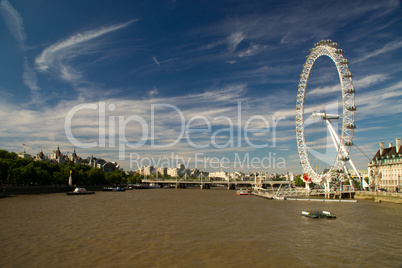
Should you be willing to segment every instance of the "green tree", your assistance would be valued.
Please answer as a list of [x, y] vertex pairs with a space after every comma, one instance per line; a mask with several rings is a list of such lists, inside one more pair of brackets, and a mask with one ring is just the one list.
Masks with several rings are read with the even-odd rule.
[[15, 153], [11, 152], [11, 153], [5, 150], [1, 150], [0, 148], [0, 159], [12, 159], [14, 160], [18, 158], [18, 155]]
[[0, 185], [6, 182], [9, 176], [10, 168], [10, 160], [8, 159], [1, 159], [0, 157]]
[[36, 176], [36, 181], [37, 185], [47, 185], [54, 184], [52, 180], [52, 176], [51, 175], [47, 170], [44, 170], [38, 167], [37, 166], [34, 170], [35, 178]]
[[57, 171], [52, 174], [52, 180], [54, 183], [55, 184], [67, 184], [67, 178], [65, 178], [61, 172]]
[[295, 186], [300, 186], [305, 187], [305, 182], [301, 179], [301, 175], [297, 175], [295, 181]]
[[142, 183], [142, 178], [140, 174], [134, 174], [132, 175], [127, 178], [127, 182], [130, 183], [134, 184], [137, 183]]
[[26, 168], [24, 166], [23, 168], [16, 166], [18, 165], [12, 164], [15, 165], [11, 167], [10, 170], [10, 175], [7, 182], [9, 184], [18, 184], [19, 182], [19, 181], [23, 175], [23, 170], [21, 170]]
[[98, 168], [91, 168], [88, 173], [88, 179], [90, 184], [105, 184], [105, 176], [103, 172]]
[[105, 175], [105, 177], [107, 184], [112, 184], [114, 185], [119, 184], [123, 184], [127, 183], [127, 181], [126, 174], [121, 170], [118, 169], [112, 172], [107, 172]]

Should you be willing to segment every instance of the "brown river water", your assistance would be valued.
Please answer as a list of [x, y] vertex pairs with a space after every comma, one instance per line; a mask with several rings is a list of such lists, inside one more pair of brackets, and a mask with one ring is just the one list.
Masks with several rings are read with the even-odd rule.
[[[237, 196], [234, 191], [213, 189], [209, 190], [189, 189], [150, 189], [121, 192], [98, 192], [94, 195], [68, 196], [64, 193], [36, 195], [22, 195], [0, 199], [0, 267], [245, 267], [402, 267], [402, 204], [376, 203], [372, 201], [361, 201], [354, 203], [315, 202], [270, 200], [253, 196]], [[327, 210], [337, 215], [337, 219], [312, 219], [300, 216], [301, 210]]]

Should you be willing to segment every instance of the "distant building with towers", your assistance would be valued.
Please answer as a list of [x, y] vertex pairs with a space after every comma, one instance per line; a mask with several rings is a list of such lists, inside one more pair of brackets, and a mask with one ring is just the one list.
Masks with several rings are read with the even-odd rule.
[[120, 169], [119, 165], [115, 162], [110, 162], [105, 160], [101, 158], [97, 158], [93, 156], [86, 158], [79, 157], [75, 149], [73, 153], [69, 154], [63, 154], [58, 146], [56, 150], [52, 151], [51, 155], [44, 155], [43, 151], [39, 152], [36, 156], [32, 157], [28, 154], [24, 152], [17, 155], [22, 158], [31, 158], [35, 161], [42, 161], [61, 164], [62, 163], [72, 162], [76, 164], [85, 164], [91, 167], [96, 167], [100, 169], [105, 172], [112, 172], [116, 170], [116, 169]]

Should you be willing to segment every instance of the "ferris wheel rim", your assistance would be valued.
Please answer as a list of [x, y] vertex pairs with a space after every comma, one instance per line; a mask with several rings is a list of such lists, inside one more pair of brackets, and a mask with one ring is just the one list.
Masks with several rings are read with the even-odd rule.
[[332, 59], [337, 69], [341, 85], [342, 101], [342, 123], [341, 134], [339, 138], [339, 146], [345, 145], [344, 150], [348, 156], [352, 142], [355, 125], [355, 116], [354, 112], [356, 109], [354, 102], [354, 94], [355, 90], [353, 86], [352, 75], [348, 67], [348, 62], [343, 56], [343, 50], [339, 49], [337, 43], [332, 42], [332, 40], [323, 40], [315, 44], [314, 48], [310, 49], [310, 53], [307, 57], [300, 75], [296, 104], [296, 137], [300, 162], [303, 168], [303, 172], [308, 175], [312, 182], [316, 183], [320, 183], [325, 176], [330, 173], [342, 170], [345, 165], [346, 157], [342, 159], [342, 155], [339, 148], [333, 164], [326, 174], [318, 174], [312, 167], [308, 156], [305, 138], [304, 123], [304, 103], [307, 90], [307, 85], [311, 70], [316, 60], [322, 56], [327, 56]]

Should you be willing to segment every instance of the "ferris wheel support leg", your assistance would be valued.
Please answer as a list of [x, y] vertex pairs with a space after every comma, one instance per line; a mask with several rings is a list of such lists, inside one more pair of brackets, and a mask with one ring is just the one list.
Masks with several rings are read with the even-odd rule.
[[327, 119], [325, 120], [331, 136], [331, 138], [337, 151], [338, 154], [339, 143], [339, 139], [337, 134], [333, 128], [329, 120]]
[[306, 182], [305, 185], [307, 193], [307, 196], [310, 196], [310, 183]]
[[[340, 146], [339, 145], [339, 138], [336, 132], [332, 126], [329, 120], [327, 119], [325, 120], [329, 131], [333, 142], [334, 144], [334, 146], [337, 151], [337, 156], [339, 153], [339, 148], [341, 147], [341, 152], [345, 152], [342, 150], [342, 146]], [[348, 173], [348, 172], [347, 168], [345, 164], [343, 164], [344, 170], [347, 175]], [[328, 183], [328, 187], [329, 189], [329, 185]]]
[[[333, 128], [331, 124], [327, 118], [326, 122], [330, 132], [331, 136], [332, 139], [337, 150], [337, 153], [339, 153], [338, 148], [340, 148], [341, 152], [341, 153], [346, 154], [347, 151], [346, 150], [339, 141], [339, 138], [336, 132]], [[352, 167], [361, 182], [361, 178], [359, 173], [352, 160], [350, 158], [348, 161]], [[347, 175], [349, 173], [347, 168], [345, 164], [344, 165], [344, 169]], [[350, 184], [353, 188], [353, 186], [350, 175], [349, 177], [348, 175]]]
[[326, 198], [330, 198], [331, 196], [330, 197], [331, 191], [331, 186], [330, 181], [327, 181], [325, 184]]

